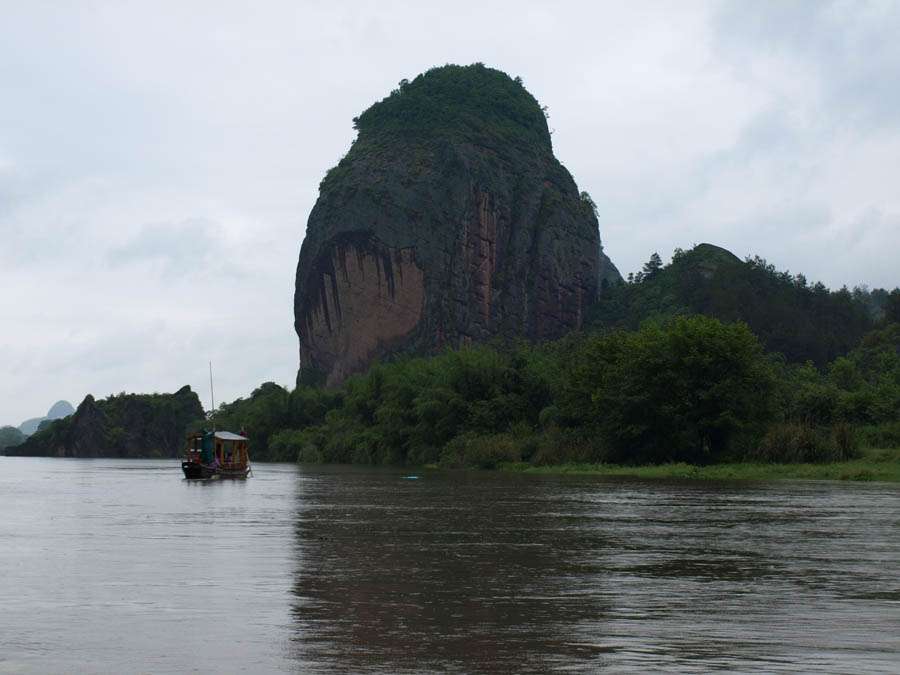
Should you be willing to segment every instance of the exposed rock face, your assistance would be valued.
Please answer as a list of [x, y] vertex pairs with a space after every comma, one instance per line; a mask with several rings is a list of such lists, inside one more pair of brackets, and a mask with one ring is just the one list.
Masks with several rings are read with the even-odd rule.
[[101, 457], [115, 453], [108, 438], [110, 429], [110, 421], [108, 417], [97, 405], [92, 395], [87, 395], [73, 415], [67, 438], [55, 448], [57, 456], [84, 457]]
[[347, 156], [322, 181], [319, 198], [311, 213], [297, 268], [294, 324], [300, 339], [301, 367], [324, 374], [327, 384], [335, 384], [384, 355], [399, 351], [423, 353], [498, 337], [554, 338], [581, 326], [586, 308], [596, 297], [603, 273], [597, 221], [590, 200], [581, 196], [571, 176], [554, 157], [544, 114], [522, 85], [499, 72], [479, 65], [466, 67], [450, 66], [429, 71], [371, 108], [356, 120], [359, 135]]
[[623, 282], [623, 279], [618, 269], [601, 248], [599, 258], [598, 281], [598, 290], [600, 294], [607, 289]]
[[423, 272], [416, 262], [414, 248], [390, 248], [371, 235], [357, 237], [337, 237], [316, 261], [315, 273], [310, 276], [309, 300], [305, 310], [304, 333], [306, 352], [304, 360], [314, 359], [319, 368], [327, 368], [329, 381], [340, 381], [375, 355], [395, 347], [415, 328], [422, 316], [425, 290]]
[[73, 415], [53, 422], [47, 427], [37, 432], [20, 445], [7, 449], [7, 455], [74, 457], [175, 457], [180, 453], [188, 424], [204, 417], [204, 412], [198, 397], [188, 385], [173, 394], [154, 394], [150, 395], [122, 394], [97, 402], [92, 395], [86, 396]]

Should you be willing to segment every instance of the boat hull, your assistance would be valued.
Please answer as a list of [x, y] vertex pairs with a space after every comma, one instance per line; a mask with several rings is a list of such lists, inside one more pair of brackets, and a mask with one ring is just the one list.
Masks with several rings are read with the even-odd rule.
[[239, 479], [244, 479], [248, 477], [250, 473], [250, 467], [244, 467], [246, 468], [231, 470], [217, 470], [216, 475], [222, 478]]
[[250, 466], [233, 469], [228, 469], [207, 465], [198, 462], [182, 461], [182, 469], [186, 479], [193, 480], [206, 480], [216, 478], [245, 479], [250, 473]]
[[196, 462], [182, 461], [182, 469], [186, 479], [206, 479], [211, 477], [215, 472], [214, 468]]

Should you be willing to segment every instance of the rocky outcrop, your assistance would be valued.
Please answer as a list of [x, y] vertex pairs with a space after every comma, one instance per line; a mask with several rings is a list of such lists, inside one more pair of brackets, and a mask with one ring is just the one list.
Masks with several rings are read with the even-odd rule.
[[605, 253], [601, 247], [599, 256], [598, 277], [598, 294], [602, 294], [604, 291], [624, 282], [618, 269]]
[[360, 134], [345, 158], [321, 181], [319, 198], [311, 213], [297, 268], [294, 324], [300, 340], [301, 371], [320, 373], [328, 384], [335, 384], [379, 358], [398, 351], [424, 353], [496, 338], [550, 339], [581, 326], [586, 309], [596, 297], [603, 278], [614, 278], [614, 267], [602, 253], [592, 201], [580, 193], [572, 177], [553, 155], [544, 112], [524, 87], [501, 72], [479, 66], [435, 68], [397, 90], [354, 120]]
[[188, 425], [205, 417], [198, 396], [186, 385], [174, 394], [120, 394], [97, 402], [92, 395], [86, 396], [73, 415], [57, 420], [28, 438], [23, 444], [7, 449], [7, 455], [73, 457], [175, 457], [180, 453]]

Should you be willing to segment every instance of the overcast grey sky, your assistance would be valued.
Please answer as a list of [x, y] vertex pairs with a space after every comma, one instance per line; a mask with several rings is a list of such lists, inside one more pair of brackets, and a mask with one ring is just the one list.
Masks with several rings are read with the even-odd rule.
[[605, 250], [624, 273], [637, 269], [656, 249], [668, 260], [673, 248], [709, 240], [742, 256], [759, 253], [772, 263], [830, 285], [896, 286], [900, 232], [900, 2], [491, 2], [38, 2], [0, 1], [0, 425], [42, 414], [59, 397], [77, 403], [88, 393], [171, 391], [190, 383], [208, 402], [207, 360], [215, 362], [217, 399], [231, 401], [267, 379], [292, 385], [299, 359], [292, 324], [293, 277], [305, 223], [325, 171], [342, 157], [354, 136], [350, 120], [393, 87], [436, 64], [481, 62], [517, 76], [549, 111], [555, 153], [598, 204]]

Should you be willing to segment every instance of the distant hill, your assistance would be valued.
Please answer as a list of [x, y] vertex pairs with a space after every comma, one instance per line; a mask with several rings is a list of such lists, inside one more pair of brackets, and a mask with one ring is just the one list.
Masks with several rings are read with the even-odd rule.
[[59, 400], [50, 409], [47, 414], [46, 417], [50, 419], [60, 419], [75, 413], [75, 409], [72, 404], [65, 400]]
[[4, 454], [6, 447], [16, 446], [22, 443], [25, 439], [25, 437], [19, 429], [11, 426], [0, 427], [0, 455]]
[[7, 449], [6, 454], [20, 456], [93, 457], [175, 457], [181, 450], [188, 424], [205, 417], [198, 396], [186, 385], [174, 394], [120, 394], [98, 401], [88, 394], [73, 415], [52, 422], [16, 447]]
[[767, 350], [782, 353], [788, 360], [798, 362], [812, 361], [818, 365], [823, 365], [850, 351], [876, 323], [867, 299], [846, 289], [831, 292], [821, 283], [810, 285], [802, 274], [793, 275], [778, 271], [761, 258], [742, 261], [727, 250], [711, 244], [701, 244], [688, 251], [676, 251], [670, 264], [664, 266], [657, 255], [629, 282], [610, 288], [592, 309], [588, 321], [590, 328], [636, 328], [647, 319], [668, 317], [681, 314], [703, 314], [725, 321], [744, 321], [760, 339]]
[[42, 417], [32, 418], [25, 421], [19, 425], [19, 429], [25, 436], [29, 436], [37, 432], [42, 422], [46, 420], [55, 420], [64, 418], [75, 413], [75, 409], [69, 401], [61, 400], [53, 404], [46, 415]]

